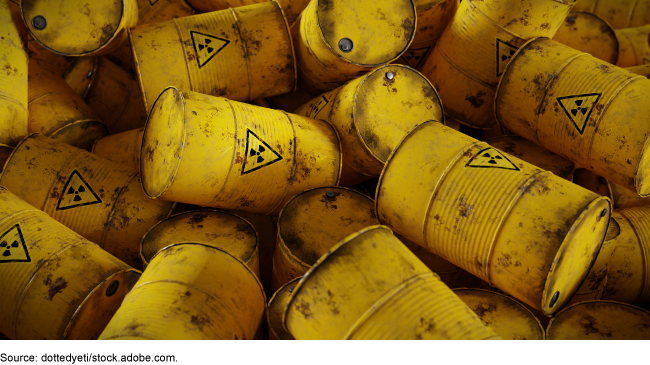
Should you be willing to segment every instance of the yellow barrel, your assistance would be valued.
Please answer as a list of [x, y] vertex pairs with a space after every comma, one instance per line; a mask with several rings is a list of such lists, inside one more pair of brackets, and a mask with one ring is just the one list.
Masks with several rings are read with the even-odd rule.
[[247, 264], [250, 269], [259, 277], [259, 249], [257, 233], [252, 225], [244, 219], [235, 215], [210, 209], [202, 209], [180, 213], [170, 217], [156, 224], [143, 237], [140, 246], [140, 253], [145, 269], [151, 260], [161, 249], [174, 244], [188, 242], [198, 243], [225, 251]]
[[579, 0], [574, 7], [574, 11], [584, 11], [596, 14], [606, 20], [615, 29], [637, 27], [650, 24], [650, 0]]
[[122, 69], [104, 57], [79, 57], [72, 62], [63, 74], [64, 80], [87, 104], [107, 126], [111, 134], [123, 132], [145, 126], [146, 116], [139, 87], [135, 77]]
[[146, 111], [150, 112], [155, 100], [164, 89], [171, 85], [187, 90], [218, 96], [223, 96], [233, 100], [246, 101], [292, 92], [296, 82], [296, 71], [290, 34], [281, 9], [275, 0], [254, 5], [180, 18], [129, 29], [129, 34], [138, 78], [141, 89]]
[[626, 68], [627, 71], [650, 78], [650, 63], [646, 64], [645, 64]]
[[616, 206], [616, 202], [613, 196], [611, 188], [609, 181], [598, 175], [584, 168], [576, 168], [573, 173], [571, 181], [575, 184], [585, 188], [599, 195], [608, 197], [612, 203], [613, 206]]
[[575, 0], [562, 1], [550, 0], [499, 0], [489, 1], [469, 0], [462, 2], [454, 18], [437, 43], [433, 51], [422, 67], [422, 72], [436, 88], [444, 101], [446, 113], [463, 124], [476, 128], [489, 129], [495, 126], [493, 98], [500, 78], [518, 48], [524, 44], [526, 39], [537, 36], [545, 36], [552, 37], [561, 26]]
[[597, 15], [587, 12], [572, 12], [571, 11], [558, 31], [551, 39], [580, 51], [588, 53], [597, 58], [615, 65], [619, 57], [619, 41], [614, 30], [607, 22]]
[[284, 325], [296, 339], [357, 339], [361, 340], [378, 339], [390, 340], [441, 339], [501, 339], [493, 331], [481, 323], [480, 319], [445, 285], [384, 226], [371, 226], [351, 235], [336, 245], [319, 260], [304, 276], [294, 290], [284, 316]]
[[650, 195], [650, 183], [644, 184], [650, 159], [645, 152], [650, 128], [643, 118], [650, 113], [650, 80], [607, 63], [546, 38], [538, 38], [529, 42], [514, 56], [499, 85], [495, 101], [497, 118], [500, 124], [519, 135], [540, 145], [609, 180], [636, 191], [642, 196]]
[[645, 303], [650, 302], [650, 259], [647, 254], [650, 247], [650, 207], [645, 206], [623, 209], [618, 211], [613, 214], [619, 224], [621, 233], [616, 244], [616, 248], [611, 258], [606, 285], [602, 295], [602, 299], [631, 303]]
[[28, 94], [29, 98], [28, 108], [29, 112], [28, 127], [30, 133], [40, 133], [59, 141], [83, 149], [90, 150], [95, 140], [109, 133], [107, 126], [100, 120], [94, 112], [56, 72], [30, 45]]
[[396, 65], [386, 65], [352, 81], [340, 88], [327, 92], [296, 109], [294, 113], [317, 119], [326, 120], [336, 128], [341, 139], [343, 158], [343, 166], [341, 180], [341, 185], [353, 185], [374, 176], [379, 176], [390, 153], [407, 133], [419, 124], [428, 121], [444, 122], [444, 114], [442, 104], [436, 90], [424, 76], [408, 66]]
[[516, 298], [550, 316], [570, 301], [592, 266], [605, 236], [611, 210], [609, 200], [505, 153], [438, 123], [424, 123], [414, 129], [394, 151], [382, 173], [377, 191], [376, 203], [379, 220], [407, 238]]
[[96, 339], [117, 309], [140, 273], [101, 249], [93, 243], [79, 236], [41, 211], [28, 204], [0, 186], [0, 276], [4, 279], [0, 288], [0, 331], [15, 340], [41, 339]]
[[337, 0], [327, 1], [311, 0], [309, 4], [303, 11], [299, 20], [291, 28], [298, 67], [298, 81], [301, 87], [309, 92], [317, 95], [325, 91], [334, 89], [370, 71], [375, 67], [385, 65], [397, 59], [409, 48], [416, 30], [416, 10], [413, 0], [363, 0], [353, 1]]
[[616, 35], [619, 41], [619, 55], [617, 65], [620, 67], [629, 67], [646, 64], [650, 63], [650, 25], [632, 28], [628, 28], [616, 30]]
[[84, 1], [74, 0], [70, 1], [48, 0], [21, 0], [21, 10], [24, 21], [31, 35], [46, 48], [59, 54], [71, 56], [92, 55], [96, 56], [106, 54], [118, 48], [126, 39], [126, 29], [136, 25], [138, 20], [138, 11], [137, 0], [104, 0]]
[[570, 181], [574, 170], [574, 163], [541, 147], [519, 136], [510, 135], [493, 138], [486, 141], [489, 145], [538, 167], [544, 170], [549, 171], [562, 178]]
[[187, 3], [193, 8], [201, 12], [208, 12], [251, 5], [261, 3], [269, 0], [187, 0]]
[[232, 340], [253, 339], [263, 319], [266, 307], [266, 298], [259, 280], [246, 264], [230, 254], [215, 247], [194, 243], [183, 243], [166, 247], [155, 256], [119, 309], [100, 336], [99, 340], [176, 340], [221, 339]]
[[140, 156], [142, 140], [144, 128], [140, 128], [107, 136], [97, 139], [92, 146], [91, 152], [96, 155], [105, 159], [139, 170], [140, 166]]
[[269, 301], [266, 316], [269, 329], [269, 339], [272, 340], [296, 340], [284, 326], [283, 316], [289, 303], [293, 291], [302, 277], [300, 276], [288, 282], [275, 292]]
[[0, 53], [3, 57], [3, 64], [0, 76], [0, 143], [11, 145], [15, 145], [28, 134], [28, 63], [26, 37], [26, 32], [19, 15], [12, 11], [12, 3], [8, 0], [2, 0], [0, 4], [0, 31], [3, 36], [0, 40]]
[[300, 15], [302, 11], [306, 8], [310, 1], [308, 0], [277, 0], [283, 10], [289, 25], [290, 26], [298, 20]]
[[650, 198], [646, 197], [641, 197], [635, 192], [621, 186], [613, 182], [609, 182], [610, 187], [612, 196], [613, 204], [614, 209], [622, 209], [640, 206], [650, 205]]
[[316, 262], [323, 255], [344, 238], [366, 227], [379, 224], [376, 217], [373, 200], [361, 193], [347, 188], [329, 187], [323, 187], [305, 191], [292, 198], [283, 208], [278, 218], [278, 236], [273, 265], [272, 290], [277, 291], [281, 286], [295, 278], [304, 275]]
[[305, 91], [302, 88], [298, 87], [293, 92], [264, 99], [268, 103], [270, 108], [275, 109], [280, 109], [287, 112], [292, 113], [300, 106], [308, 102], [317, 97], [317, 95], [313, 95]]
[[87, 239], [97, 244], [107, 251], [136, 269], [142, 267], [142, 261], [139, 254], [139, 244], [144, 234], [155, 224], [165, 218], [172, 209], [173, 203], [150, 199], [143, 193], [139, 176], [136, 170], [98, 157], [88, 152], [51, 139], [39, 134], [31, 134], [18, 145], [5, 165], [0, 178], [0, 185], [4, 186], [21, 198]]
[[491, 329], [504, 340], [545, 340], [545, 332], [539, 320], [522, 304], [511, 297], [488, 290], [461, 288], [452, 291], [471, 309], [475, 312], [485, 325]]
[[650, 340], [650, 313], [646, 310], [627, 304], [613, 301], [590, 301], [576, 304], [566, 308], [552, 318], [547, 328], [547, 335], [549, 340]]
[[414, 0], [417, 12], [417, 29], [415, 33], [413, 41], [407, 51], [395, 62], [401, 64], [407, 65], [415, 69], [420, 69], [424, 61], [428, 56], [445, 29], [448, 23], [452, 20], [459, 5], [459, 0]]
[[144, 190], [149, 197], [209, 207], [240, 210], [261, 214], [277, 213], [286, 202], [299, 192], [312, 187], [337, 185], [340, 173], [341, 159], [339, 142], [336, 132], [328, 123], [296, 115], [232, 101], [226, 99], [169, 87], [160, 95], [146, 123], [141, 151], [140, 166]]

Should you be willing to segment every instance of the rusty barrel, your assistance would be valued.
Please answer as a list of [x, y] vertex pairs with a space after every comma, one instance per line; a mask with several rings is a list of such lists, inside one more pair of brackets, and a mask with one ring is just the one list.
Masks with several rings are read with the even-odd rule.
[[544, 170], [549, 171], [562, 178], [571, 181], [572, 175], [574, 170], [574, 166], [573, 162], [555, 154], [544, 148], [519, 136], [507, 135], [486, 140], [489, 145], [538, 167]]
[[606, 20], [615, 29], [637, 27], [650, 24], [650, 0], [579, 0], [574, 7], [574, 11], [584, 11], [596, 14]]
[[3, 56], [4, 63], [0, 78], [0, 143], [11, 145], [15, 145], [28, 134], [28, 62], [26, 38], [26, 32], [19, 14], [13, 11], [11, 2], [5, 0], [0, 3], [0, 31], [3, 36], [0, 40], [0, 52]]
[[0, 166], [4, 166], [7, 160], [8, 160], [10, 156], [13, 151], [14, 147], [4, 144], [0, 144]]
[[284, 316], [285, 327], [297, 339], [359, 339], [363, 340], [376, 339], [500, 339], [500, 337], [482, 323], [478, 317], [445, 285], [384, 226], [371, 226], [349, 236], [331, 249], [305, 274], [294, 290]]
[[146, 116], [139, 87], [135, 77], [104, 57], [78, 57], [70, 64], [63, 74], [63, 78], [79, 97], [83, 98], [86, 103], [99, 117], [106, 125], [111, 135], [145, 126]]
[[307, 92], [298, 86], [293, 92], [268, 98], [264, 99], [268, 104], [270, 108], [275, 109], [279, 109], [287, 112], [292, 113], [300, 106], [308, 102], [317, 97], [317, 95], [313, 95]]
[[619, 41], [617, 37], [618, 32], [615, 33], [614, 29], [602, 18], [594, 14], [587, 12], [570, 12], [566, 18], [563, 24], [552, 39], [582, 52], [588, 53], [597, 58], [612, 64], [617, 64], [619, 57]]
[[621, 186], [613, 182], [609, 182], [610, 189], [612, 196], [612, 200], [614, 209], [622, 209], [640, 206], [650, 205], [650, 198], [646, 197], [641, 197], [635, 192]]
[[209, 12], [250, 5], [256, 4], [269, 0], [187, 0], [187, 3], [193, 8], [201, 12]]
[[604, 239], [611, 210], [609, 199], [602, 197], [526, 162], [438, 123], [424, 123], [415, 128], [393, 152], [383, 172], [377, 189], [376, 204], [379, 220], [405, 237], [527, 304], [550, 315], [562, 308], [575, 294], [594, 262]]
[[166, 247], [157, 253], [119, 309], [100, 336], [99, 340], [176, 340], [221, 339], [232, 340], [253, 339], [263, 319], [266, 307], [266, 300], [262, 286], [256, 276], [246, 264], [230, 254], [215, 247], [189, 242]]
[[352, 2], [343, 0], [322, 1], [311, 0], [291, 29], [298, 68], [298, 82], [305, 90], [316, 95], [336, 88], [366, 73], [379, 66], [385, 65], [399, 58], [410, 46], [416, 30], [416, 10], [413, 0], [360, 0]]
[[650, 195], [650, 183], [644, 183], [650, 162], [646, 149], [650, 126], [644, 119], [650, 112], [650, 80], [546, 38], [538, 38], [530, 41], [515, 54], [500, 83], [495, 100], [496, 116], [500, 124], [519, 135], [540, 145], [609, 180], [636, 191], [642, 196]]
[[311, 187], [338, 185], [341, 161], [339, 141], [335, 130], [326, 122], [211, 96], [169, 87], [158, 98], [145, 126], [141, 151], [140, 166], [144, 190], [149, 197], [209, 207], [240, 210], [261, 214], [279, 213], [283, 205], [297, 193]]
[[576, 168], [573, 173], [571, 180], [574, 184], [578, 185], [587, 189], [599, 195], [608, 197], [612, 203], [614, 207], [616, 203], [613, 197], [611, 186], [608, 180], [584, 168]]
[[223, 96], [233, 100], [246, 101], [292, 92], [296, 84], [294, 56], [289, 31], [281, 9], [275, 0], [264, 3], [175, 19], [128, 29], [138, 78], [146, 111], [150, 111], [156, 99], [163, 90], [171, 85], [184, 89], [210, 95]]
[[214, 247], [229, 253], [243, 262], [259, 277], [259, 249], [257, 233], [251, 223], [242, 218], [235, 215], [210, 209], [203, 209], [178, 213], [156, 224], [144, 236], [140, 245], [140, 252], [145, 268], [149, 265], [150, 261], [161, 249], [174, 244], [186, 242], [192, 242]]
[[620, 67], [629, 67], [646, 64], [650, 63], [650, 25], [647, 25], [639, 27], [620, 29], [615, 31], [620, 44], [618, 62], [615, 64]]
[[435, 89], [423, 75], [408, 66], [396, 65], [386, 65], [358, 78], [339, 88], [325, 93], [296, 109], [294, 113], [312, 118], [326, 120], [336, 128], [341, 139], [343, 162], [341, 185], [352, 185], [375, 176], [379, 176], [390, 153], [410, 130], [419, 124], [428, 121], [444, 122], [443, 106]]
[[646, 310], [627, 304], [613, 301], [590, 301], [576, 304], [566, 308], [552, 318], [547, 328], [547, 335], [549, 340], [650, 340], [650, 313]]
[[96, 139], [109, 133], [107, 126], [101, 121], [90, 107], [84, 102], [55, 70], [30, 45], [29, 54], [29, 76], [28, 91], [29, 99], [28, 108], [29, 112], [28, 127], [30, 133], [40, 133], [59, 141], [80, 148], [89, 150]]
[[460, 288], [452, 290], [471, 310], [475, 312], [485, 325], [492, 329], [498, 335], [505, 340], [543, 340], [546, 338], [544, 329], [539, 321], [530, 310], [516, 300], [509, 296], [492, 291], [481, 289]]
[[277, 291], [281, 286], [295, 278], [303, 275], [326, 253], [335, 245], [346, 237], [366, 227], [379, 224], [375, 213], [373, 201], [365, 195], [351, 189], [335, 187], [324, 187], [307, 190], [290, 199], [282, 210], [278, 218], [278, 235], [273, 264], [272, 291]]
[[143, 193], [139, 176], [137, 170], [103, 159], [83, 150], [65, 144], [35, 133], [24, 139], [15, 149], [3, 169], [0, 183], [18, 196], [85, 238], [95, 243], [124, 262], [135, 268], [143, 267], [139, 252], [139, 244], [144, 234], [155, 224], [166, 218], [174, 203], [150, 199]]
[[626, 70], [636, 74], [641, 75], [646, 77], [650, 77], [650, 63], [646, 64], [636, 66], [628, 67], [627, 66]]
[[72, 56], [92, 55], [96, 56], [106, 54], [118, 48], [126, 39], [126, 29], [136, 25], [138, 20], [138, 11], [137, 0], [96, 0], [91, 2], [75, 0], [66, 1], [50, 0], [21, 0], [20, 5], [23, 19], [31, 35], [42, 45], [49, 50], [63, 55]]
[[306, 8], [310, 1], [308, 0], [277, 0], [281, 6], [283, 10], [289, 25], [290, 26], [298, 20], [301, 13]]
[[140, 156], [142, 140], [144, 128], [136, 129], [103, 137], [96, 140], [93, 145], [91, 151], [94, 154], [105, 159], [139, 170], [140, 162]]
[[269, 339], [272, 340], [296, 340], [284, 326], [283, 316], [291, 297], [293, 291], [302, 277], [300, 276], [286, 283], [273, 294], [268, 304], [266, 316], [269, 329]]
[[47, 215], [11, 193], [5, 187], [0, 187], [0, 275], [3, 279], [0, 285], [0, 304], [3, 309], [0, 313], [0, 331], [15, 340], [38, 339], [96, 339], [117, 309], [140, 273], [101, 249], [95, 244], [81, 237]]
[[526, 39], [537, 36], [545, 36], [552, 37], [560, 27], [575, 1], [560, 2], [553, 0], [502, 0], [488, 1], [468, 0], [461, 3], [450, 25], [446, 28], [431, 54], [422, 67], [422, 72], [435, 86], [444, 102], [446, 113], [463, 124], [476, 128], [489, 129], [495, 126], [493, 98], [500, 78], [518, 48], [524, 44]]
[[428, 56], [445, 29], [448, 23], [452, 20], [459, 5], [459, 0], [414, 0], [417, 12], [417, 27], [413, 41], [407, 51], [395, 62], [401, 64], [407, 65], [415, 69], [420, 69], [424, 61]]

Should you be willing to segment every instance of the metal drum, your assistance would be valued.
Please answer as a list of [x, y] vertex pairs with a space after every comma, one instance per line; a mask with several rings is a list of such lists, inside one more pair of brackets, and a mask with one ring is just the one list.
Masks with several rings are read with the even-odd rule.
[[640, 65], [626, 68], [627, 71], [647, 77], [647, 78], [650, 77], [650, 63], [648, 64]]
[[566, 308], [560, 312], [551, 320], [547, 330], [548, 340], [650, 340], [650, 312], [628, 304], [611, 301], [591, 301], [576, 304]]
[[609, 181], [602, 177], [586, 169], [582, 168], [576, 168], [573, 173], [571, 181], [575, 184], [585, 188], [599, 195], [608, 197], [614, 207], [616, 204], [612, 192]]
[[201, 12], [208, 12], [250, 5], [256, 4], [264, 2], [269, 0], [187, 0], [187, 3], [193, 8]]
[[281, 9], [275, 0], [259, 4], [175, 19], [129, 29], [129, 34], [137, 73], [146, 111], [150, 112], [153, 104], [163, 90], [171, 85], [183, 89], [210, 95], [223, 96], [233, 100], [247, 101], [290, 92], [295, 88], [296, 71], [290, 34]]
[[363, 340], [376, 339], [405, 340], [426, 339], [500, 339], [500, 337], [482, 323], [478, 317], [445, 285], [384, 226], [372, 226], [355, 233], [336, 245], [319, 260], [305, 275], [294, 289], [284, 317], [284, 325], [296, 339], [358, 339]]
[[31, 35], [46, 48], [54, 52], [64, 55], [72, 56], [91, 55], [96, 56], [106, 54], [118, 48], [122, 42], [126, 40], [126, 29], [136, 25], [138, 20], [138, 8], [136, 0], [102, 0], [86, 1], [72, 0], [68, 1], [50, 0], [21, 0], [21, 10], [24, 21]]
[[619, 58], [619, 41], [614, 30], [605, 20], [594, 14], [586, 12], [571, 12], [567, 17], [557, 33], [553, 36], [553, 40], [573, 48], [579, 51], [588, 53], [597, 58], [615, 65]]
[[0, 304], [3, 309], [0, 313], [0, 331], [15, 340], [38, 339], [96, 339], [117, 309], [140, 273], [107, 253], [91, 242], [79, 236], [50, 217], [9, 192], [5, 187], [0, 188], [0, 275], [3, 279], [0, 285]]
[[2, 66], [4, 70], [0, 74], [0, 143], [11, 145], [15, 145], [28, 134], [28, 63], [26, 37], [26, 31], [19, 16], [11, 8], [12, 4], [7, 0], [2, 0], [0, 4], [0, 32], [4, 35], [0, 41], [0, 51], [6, 64]]
[[616, 35], [619, 41], [619, 55], [617, 65], [620, 67], [629, 67], [646, 64], [650, 63], [650, 25], [633, 28], [628, 28], [616, 30]]
[[453, 20], [446, 29], [422, 67], [422, 72], [434, 85], [443, 99], [446, 113], [463, 124], [476, 128], [489, 129], [495, 126], [493, 99], [498, 82], [517, 49], [524, 44], [526, 39], [537, 36], [553, 36], [561, 26], [575, 1], [535, 0], [501, 0], [487, 1], [470, 0], [462, 2]]
[[393, 152], [382, 174], [377, 191], [376, 203], [379, 220], [407, 238], [498, 288], [548, 315], [552, 315], [570, 301], [593, 265], [606, 233], [611, 209], [609, 200], [505, 153], [438, 123], [424, 123], [414, 129]]
[[140, 162], [144, 190], [149, 197], [209, 207], [240, 210], [261, 214], [277, 214], [284, 204], [297, 193], [312, 187], [337, 185], [340, 173], [340, 147], [336, 131], [326, 122], [193, 92], [182, 91], [170, 86], [158, 98], [145, 127]]
[[135, 77], [125, 71], [104, 57], [81, 57], [75, 59], [63, 73], [63, 77], [66, 82], [87, 104], [100, 118], [107, 126], [111, 134], [123, 132], [145, 126], [146, 116], [139, 87]]
[[537, 38], [529, 42], [515, 54], [499, 85], [495, 101], [497, 118], [500, 124], [519, 135], [540, 145], [609, 180], [636, 191], [642, 196], [650, 195], [650, 183], [643, 184], [648, 175], [650, 160], [646, 150], [650, 126], [644, 119], [650, 112], [650, 80], [546, 38]]
[[326, 253], [339, 242], [348, 236], [366, 227], [379, 224], [376, 216], [372, 199], [356, 191], [344, 188], [330, 187], [324, 187], [305, 191], [292, 198], [283, 208], [278, 218], [278, 238], [274, 258], [272, 284], [273, 291], [277, 291], [281, 286], [295, 278], [303, 275]]
[[299, 19], [301, 12], [306, 8], [310, 1], [308, 0], [277, 0], [281, 6], [283, 10], [289, 25], [290, 26]]
[[2, 144], [0, 144], [0, 166], [4, 166], [6, 162], [9, 158], [14, 148], [8, 145]]
[[460, 288], [452, 291], [473, 311], [474, 311], [483, 322], [504, 340], [545, 340], [545, 332], [539, 320], [522, 304], [511, 297], [488, 290]]
[[327, 1], [311, 0], [291, 29], [298, 68], [298, 78], [300, 86], [310, 93], [318, 95], [324, 91], [332, 90], [370, 71], [376, 67], [388, 64], [401, 56], [410, 46], [416, 30], [416, 10], [413, 0], [363, 0], [353, 1], [337, 0]]
[[574, 11], [584, 11], [596, 14], [606, 20], [615, 29], [637, 27], [650, 24], [650, 0], [579, 0], [574, 7]]
[[622, 209], [640, 206], [650, 205], [650, 198], [646, 197], [640, 197], [637, 193], [610, 181], [609, 184], [612, 196], [613, 204], [614, 209]]
[[262, 286], [253, 272], [240, 260], [224, 251], [214, 247], [195, 243], [184, 243], [166, 247], [153, 257], [151, 262], [99, 338], [101, 340], [174, 340], [223, 339], [230, 340], [253, 339], [263, 319], [266, 307], [266, 300]]
[[436, 90], [424, 76], [408, 66], [396, 65], [387, 65], [376, 69], [366, 75], [362, 76], [335, 90], [327, 92], [296, 109], [294, 113], [330, 122], [337, 130], [341, 140], [343, 156], [343, 166], [341, 180], [341, 185], [353, 185], [374, 176], [379, 176], [389, 155], [405, 135], [417, 125], [427, 121], [445, 122], [442, 104]]
[[140, 157], [142, 140], [144, 128], [139, 128], [132, 130], [107, 136], [97, 139], [92, 146], [91, 152], [102, 158], [139, 170], [140, 166]]
[[269, 340], [295, 340], [295, 338], [288, 332], [284, 326], [282, 319], [291, 298], [291, 294], [302, 277], [300, 276], [283, 285], [281, 288], [276, 291], [269, 301], [266, 316], [269, 329]]
[[174, 244], [188, 242], [198, 243], [225, 251], [247, 264], [250, 269], [259, 277], [259, 249], [257, 233], [252, 225], [246, 220], [231, 214], [210, 209], [203, 209], [179, 213], [160, 222], [150, 229], [143, 237], [140, 247], [140, 253], [145, 269], [151, 260], [161, 249]]
[[139, 176], [136, 170], [98, 157], [86, 151], [61, 143], [39, 134], [31, 134], [18, 145], [5, 165], [0, 178], [0, 185], [4, 186], [21, 198], [87, 239], [97, 244], [107, 251], [136, 269], [142, 267], [139, 245], [144, 234], [155, 224], [165, 218], [172, 209], [174, 203], [150, 199], [143, 193]]
[[306, 103], [317, 97], [317, 95], [313, 95], [305, 91], [298, 86], [294, 92], [276, 96], [265, 99], [269, 106], [266, 106], [273, 109], [279, 109], [290, 113], [294, 113], [297, 108]]

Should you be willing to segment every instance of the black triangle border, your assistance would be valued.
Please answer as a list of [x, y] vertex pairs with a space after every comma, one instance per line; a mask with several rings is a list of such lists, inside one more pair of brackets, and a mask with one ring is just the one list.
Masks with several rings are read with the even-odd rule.
[[[561, 97], [556, 98], [558, 103], [564, 111], [567, 116], [571, 121], [582, 136], [587, 125], [594, 108], [594, 107], [599, 100], [603, 93], [589, 93], [591, 94], [586, 94], [572, 95]], [[588, 114], [586, 117], [585, 122], [582, 129], [577, 125], [568, 111], [560, 101], [565, 99], [572, 98], [583, 97], [594, 96], [596, 95], [598, 96]]]
[[[199, 64], [199, 69], [203, 67], [222, 50], [231, 42], [230, 40], [203, 33], [195, 31], [190, 31], [190, 37], [192, 41], [193, 47], [195, 51], [197, 62], [198, 66]], [[196, 47], [196, 43], [194, 37], [194, 33], [199, 34], [200, 34], [207, 37], [221, 40], [226, 42], [223, 46], [216, 50], [214, 54], [207, 59], [206, 61], [201, 64], [199, 58], [198, 51]]]
[[427, 55], [432, 46], [430, 46], [428, 47], [421, 48], [415, 49], [408, 49], [405, 53], [409, 51], [413, 51], [426, 50], [423, 57], [421, 58], [415, 66], [410, 65], [406, 60], [406, 58], [403, 54], [404, 60], [408, 65], [410, 67], [417, 69], [424, 60], [426, 55]]
[[[242, 166], [242, 170], [241, 175], [245, 175], [260, 169], [271, 164], [279, 161], [284, 158], [278, 153], [264, 141], [260, 138], [251, 130], [247, 128], [247, 133], [245, 155], [246, 157]], [[245, 171], [246, 164], [249, 157], [248, 153], [249, 149], [250, 133], [265, 146], [275, 153], [279, 158], [272, 160], [269, 162], [247, 171]]]
[[319, 109], [317, 113], [313, 116], [310, 115], [309, 117], [313, 119], [316, 119], [317, 116], [328, 103], [329, 105], [329, 101], [324, 95], [320, 95], [322, 96], [317, 100], [320, 100], [321, 98], [325, 100], [325, 103], [322, 108]]
[[500, 54], [499, 43], [503, 43], [515, 49], [515, 51], [518, 50], [518, 47], [514, 46], [511, 44], [498, 38], [496, 38], [497, 42], [496, 47], [496, 76], [499, 77], [503, 74], [503, 72], [499, 73], [499, 65], [500, 61], [499, 58]]
[[19, 224], [15, 224], [1, 236], [0, 237], [0, 241], [9, 233], [15, 228], [18, 230], [19, 237], [26, 256], [28, 260], [0, 260], [0, 264], [4, 263], [19, 262], [30, 262], [32, 261], [25, 243], [24, 237], [20, 228]]
[[[500, 151], [493, 147], [488, 147], [481, 150], [477, 153], [470, 159], [466, 165], [466, 167], [475, 168], [501, 169], [515, 171], [520, 171], [520, 169], [510, 160], [509, 160], [507, 156]], [[493, 149], [499, 152], [499, 154], [503, 157], [509, 162], [511, 163], [514, 168], [509, 168], [497, 166], [471, 166], [470, 164], [480, 155], [484, 152], [491, 149]]]
[[[57, 211], [70, 209], [78, 207], [102, 203], [102, 201], [99, 197], [94, 191], [91, 186], [80, 174], [77, 169], [74, 169], [63, 188], [61, 196], [58, 201], [56, 209]], [[82, 180], [89, 190], [94, 196], [98, 201], [94, 202], [83, 203], [62, 208], [59, 208], [65, 194], [65, 192], [72, 178], [76, 173], [81, 180]]]
[[152, 6], [156, 4], [159, 0], [149, 0], [150, 5]]

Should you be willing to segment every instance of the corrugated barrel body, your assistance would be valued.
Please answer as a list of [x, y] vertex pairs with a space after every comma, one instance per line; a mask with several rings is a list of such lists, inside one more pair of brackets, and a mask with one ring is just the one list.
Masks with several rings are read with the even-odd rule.
[[620, 67], [629, 67], [646, 64], [650, 63], [650, 25], [632, 28], [628, 28], [616, 30], [616, 35], [619, 42], [619, 55], [617, 65]]
[[132, 130], [107, 136], [97, 139], [93, 145], [91, 152], [96, 155], [111, 161], [139, 170], [140, 166], [140, 154], [144, 127]]
[[650, 24], [650, 0], [578, 0], [574, 8], [575, 11], [584, 11], [593, 13], [603, 18], [615, 29], [637, 27]]
[[295, 339], [284, 326], [282, 319], [291, 298], [292, 293], [302, 276], [300, 276], [286, 283], [275, 292], [269, 301], [266, 316], [269, 328], [269, 339], [272, 340], [296, 340]]

